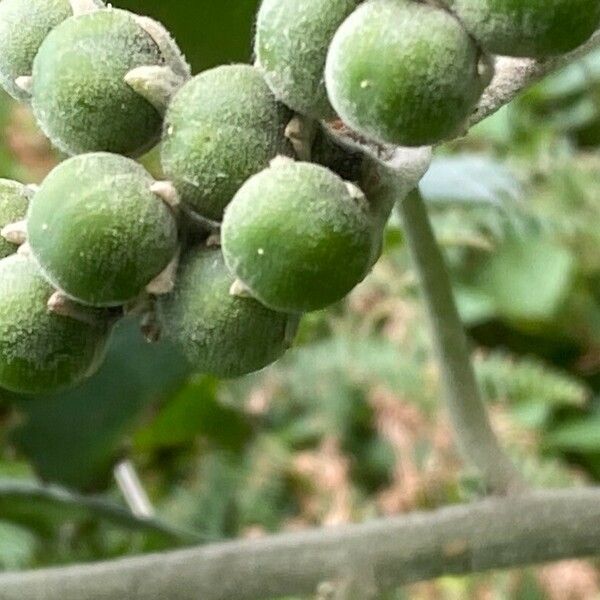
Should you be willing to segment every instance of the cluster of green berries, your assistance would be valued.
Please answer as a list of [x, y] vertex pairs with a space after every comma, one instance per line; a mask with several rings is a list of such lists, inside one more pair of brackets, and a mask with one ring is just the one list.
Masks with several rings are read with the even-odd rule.
[[[339, 118], [347, 128], [379, 144], [430, 145], [460, 133], [494, 70], [488, 53], [543, 57], [573, 49], [591, 35], [600, 20], [600, 0], [264, 0], [257, 18], [256, 65], [228, 65], [193, 76], [174, 40], [160, 23], [94, 0], [1, 0], [0, 5], [0, 84], [15, 98], [30, 105], [40, 127], [56, 147], [70, 156], [50, 173], [38, 188], [0, 179], [0, 387], [27, 394], [75, 385], [98, 369], [113, 324], [124, 314], [142, 312], [148, 336], [163, 335], [179, 348], [195, 370], [232, 378], [257, 370], [277, 360], [291, 344], [302, 315], [339, 301], [364, 279], [379, 256], [383, 231], [391, 206], [362, 181], [362, 155], [333, 136]], [[164, 180], [156, 180], [135, 159], [160, 142]]]

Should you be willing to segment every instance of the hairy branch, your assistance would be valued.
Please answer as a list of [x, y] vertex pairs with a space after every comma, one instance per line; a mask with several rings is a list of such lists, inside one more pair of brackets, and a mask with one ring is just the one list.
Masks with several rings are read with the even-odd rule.
[[492, 429], [471, 362], [469, 345], [458, 312], [445, 262], [435, 238], [424, 203], [419, 193], [415, 191], [398, 205], [416, 270], [419, 276], [424, 298], [428, 309], [432, 333], [442, 371], [445, 393], [458, 443], [466, 459], [478, 467], [485, 481], [494, 492], [503, 494], [523, 489], [524, 485], [520, 476], [502, 449]]
[[7, 600], [112, 600], [119, 598], [134, 600], [255, 600], [313, 592], [321, 582], [362, 576], [369, 577], [383, 591], [408, 583], [448, 574], [460, 574], [525, 565], [572, 557], [591, 556], [600, 552], [600, 490], [575, 489], [532, 493], [513, 498], [491, 499], [467, 505], [338, 528], [274, 536], [262, 539], [227, 542], [199, 548], [118, 560], [95, 565], [79, 566], [0, 576], [1, 598]]
[[537, 61], [529, 59], [502, 57], [497, 58], [495, 67], [496, 73], [490, 85], [484, 94], [476, 110], [471, 119], [470, 124], [475, 125], [507, 104], [526, 88], [540, 80], [545, 76], [581, 58], [591, 51], [600, 47], [600, 30], [598, 30], [587, 42], [570, 53], [542, 61]]

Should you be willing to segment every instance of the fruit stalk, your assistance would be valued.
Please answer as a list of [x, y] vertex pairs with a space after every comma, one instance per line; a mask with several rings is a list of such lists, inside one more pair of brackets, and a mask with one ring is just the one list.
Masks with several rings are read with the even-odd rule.
[[476, 379], [471, 359], [468, 341], [457, 308], [444, 258], [435, 238], [424, 202], [419, 192], [415, 190], [398, 206], [409, 246], [420, 281], [424, 300], [428, 310], [433, 339], [439, 359], [445, 396], [459, 446], [466, 460], [478, 468], [485, 482], [493, 493], [506, 494], [522, 491], [525, 485], [519, 473], [501, 447], [492, 428]]

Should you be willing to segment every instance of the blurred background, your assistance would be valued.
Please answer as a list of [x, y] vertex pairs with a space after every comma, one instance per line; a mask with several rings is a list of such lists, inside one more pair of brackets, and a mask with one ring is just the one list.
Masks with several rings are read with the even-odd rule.
[[[166, 345], [148, 346], [141, 338], [135, 322], [124, 323], [115, 333], [108, 359], [101, 372], [78, 390], [48, 397], [20, 398], [0, 391], [0, 569], [21, 569], [107, 558], [206, 541], [337, 524], [467, 501], [482, 492], [475, 474], [463, 469], [453, 446], [414, 275], [408, 259], [400, 222], [390, 223], [384, 256], [366, 281], [342, 304], [305, 318], [296, 348], [274, 367], [232, 383], [192, 374]], [[565, 486], [600, 482], [600, 53], [596, 53], [540, 84], [473, 130], [468, 137], [441, 150], [421, 186], [451, 267], [461, 312], [476, 347], [476, 368], [497, 432], [530, 480], [540, 486]], [[116, 5], [153, 16], [167, 24], [197, 72], [219, 64], [251, 60], [251, 40], [257, 0], [119, 0]], [[420, 584], [389, 595], [385, 599], [592, 600], [600, 598], [600, 570], [592, 562], [574, 561], [539, 568]], [[27, 109], [2, 96], [0, 100], [0, 177], [39, 182], [60, 158], [39, 133]], [[125, 506], [111, 471], [123, 459], [133, 463], [158, 515], [174, 527], [168, 531], [144, 528], [100, 509], [80, 496], [95, 495]], [[53, 495], [36, 492], [39, 481], [56, 485]], [[156, 155], [144, 160], [155, 170]]]

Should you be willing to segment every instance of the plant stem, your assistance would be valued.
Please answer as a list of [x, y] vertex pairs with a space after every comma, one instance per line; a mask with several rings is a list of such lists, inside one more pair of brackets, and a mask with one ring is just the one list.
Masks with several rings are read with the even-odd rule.
[[53, 510], [60, 509], [65, 515], [65, 519], [76, 517], [80, 518], [84, 517], [107, 521], [117, 526], [132, 530], [151, 532], [160, 535], [172, 543], [179, 544], [197, 544], [205, 540], [198, 534], [172, 526], [156, 518], [145, 518], [136, 516], [132, 512], [125, 508], [101, 498], [80, 495], [57, 486], [48, 486], [27, 482], [0, 482], [0, 519], [10, 519], [14, 517], [16, 505], [16, 519], [23, 515], [23, 522], [27, 524], [27, 517], [28, 511], [35, 511], [40, 504], [49, 509]]
[[493, 498], [471, 504], [337, 528], [273, 536], [261, 539], [227, 542], [203, 547], [87, 565], [2, 575], [0, 585], [2, 600], [166, 600], [262, 600], [274, 597], [314, 593], [321, 582], [357, 577], [363, 573], [377, 583], [380, 593], [405, 584], [449, 574], [456, 575], [532, 564], [567, 558], [592, 556], [600, 554], [600, 489], [541, 491], [510, 498]]
[[425, 205], [418, 191], [414, 191], [398, 204], [415, 267], [418, 273], [424, 299], [427, 306], [434, 342], [439, 359], [445, 395], [458, 443], [466, 460], [478, 467], [486, 483], [495, 493], [504, 494], [522, 490], [525, 486], [520, 475], [502, 449], [492, 429], [476, 379], [470, 356], [469, 344], [457, 308], [444, 258], [435, 238]]
[[593, 36], [585, 43], [571, 52], [544, 60], [537, 60], [520, 58], [500, 57], [496, 58], [495, 75], [490, 85], [483, 95], [476, 110], [470, 120], [470, 126], [478, 123], [508, 103], [524, 89], [540, 80], [545, 76], [562, 68], [583, 57], [600, 46], [600, 30], [597, 30]]

